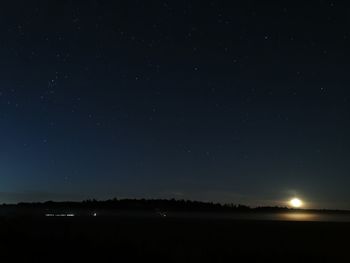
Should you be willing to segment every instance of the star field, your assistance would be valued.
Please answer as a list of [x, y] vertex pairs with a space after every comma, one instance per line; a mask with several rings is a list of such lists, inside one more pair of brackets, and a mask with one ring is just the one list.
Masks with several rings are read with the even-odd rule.
[[350, 142], [349, 108], [350, 99], [348, 65], [350, 56], [349, 5], [339, 1], [310, 1], [306, 3], [251, 1], [114, 1], [101, 0], [75, 1], [17, 1], [6, 2], [0, 12], [0, 65], [1, 69], [0, 88], [0, 202], [60, 200], [102, 199], [116, 197], [175, 198], [240, 203], [251, 205], [278, 205], [297, 193], [314, 207], [349, 208], [350, 195], [347, 187], [350, 183], [348, 158]]

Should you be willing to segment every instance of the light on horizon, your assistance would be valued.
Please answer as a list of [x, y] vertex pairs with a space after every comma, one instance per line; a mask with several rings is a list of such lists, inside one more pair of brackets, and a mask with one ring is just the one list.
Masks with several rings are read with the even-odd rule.
[[302, 199], [301, 201], [299, 198], [294, 198], [292, 199], [291, 199], [289, 203], [290, 203], [290, 205], [294, 208], [301, 208], [303, 205]]

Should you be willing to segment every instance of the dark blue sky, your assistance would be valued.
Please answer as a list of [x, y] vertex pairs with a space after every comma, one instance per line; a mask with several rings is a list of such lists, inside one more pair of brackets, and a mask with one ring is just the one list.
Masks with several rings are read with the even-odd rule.
[[240, 203], [252, 205], [281, 204], [293, 196], [302, 197], [310, 207], [350, 208], [349, 113], [350, 5], [339, 1], [310, 1], [306, 3], [258, 1], [78, 1], [13, 1], [3, 4], [0, 13], [0, 132], [0, 202], [59, 200], [102, 199], [116, 197], [178, 198]]

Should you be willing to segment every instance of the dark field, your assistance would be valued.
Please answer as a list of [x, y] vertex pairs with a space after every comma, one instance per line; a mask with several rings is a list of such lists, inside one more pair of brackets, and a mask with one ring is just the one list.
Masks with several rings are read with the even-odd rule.
[[350, 223], [300, 222], [254, 221], [180, 219], [144, 218], [125, 218], [121, 219], [109, 217], [83, 218], [31, 218], [1, 219], [0, 237], [1, 255], [1, 262], [129, 262], [133, 261], [150, 262], [262, 262], [350, 262]]

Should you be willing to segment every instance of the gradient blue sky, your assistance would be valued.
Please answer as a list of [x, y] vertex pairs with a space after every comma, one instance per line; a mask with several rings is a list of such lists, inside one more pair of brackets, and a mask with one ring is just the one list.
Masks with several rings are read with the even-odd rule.
[[33, 2], [16, 0], [3, 4], [0, 13], [0, 73], [0, 202], [97, 199], [120, 197], [178, 198], [240, 203], [252, 205], [281, 204], [295, 195], [305, 199], [310, 207], [350, 208], [349, 121], [349, 105], [350, 99], [348, 65], [350, 56], [349, 5], [344, 2], [316, 1], [300, 4], [289, 1], [278, 3], [255, 1], [41, 1]]

